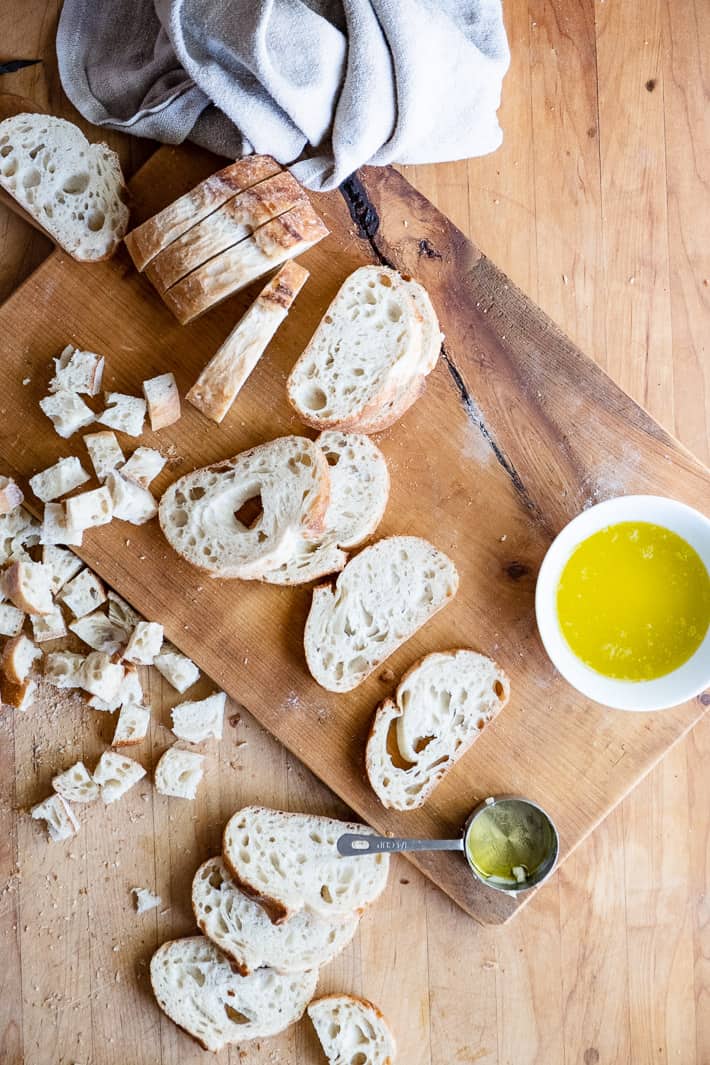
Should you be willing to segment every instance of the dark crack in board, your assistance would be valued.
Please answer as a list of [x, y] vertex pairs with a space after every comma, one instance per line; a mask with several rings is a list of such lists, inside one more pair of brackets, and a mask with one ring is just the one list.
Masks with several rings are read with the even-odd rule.
[[[386, 669], [346, 696], [323, 692], [306, 673], [301, 635], [310, 602], [309, 590], [210, 580], [174, 557], [154, 524], [138, 529], [117, 522], [86, 535], [82, 557], [145, 615], [164, 623], [168, 636], [340, 795], [358, 815], [385, 833], [446, 837], [459, 831], [470, 808], [488, 794], [519, 792], [543, 803], [560, 827], [563, 859], [703, 713], [701, 700], [658, 715], [607, 712], [574, 693], [551, 669], [536, 634], [532, 607], [536, 572], [552, 536], [584, 506], [617, 493], [657, 492], [706, 508], [710, 503], [709, 473], [605, 376], [464, 235], [391, 169], [359, 172], [339, 192], [314, 197], [333, 234], [302, 258], [313, 275], [223, 425], [217, 428], [187, 404], [181, 422], [141, 442], [158, 446], [171, 458], [156, 487], [162, 491], [177, 475], [281, 434], [304, 431], [285, 401], [285, 377], [344, 278], [363, 262], [387, 263], [422, 280], [430, 292], [446, 334], [441, 357], [422, 398], [400, 423], [377, 438], [389, 462], [393, 493], [379, 533], [424, 535], [454, 558], [461, 576], [458, 598], [390, 659]], [[255, 288], [240, 294], [186, 328], [178, 325], [121, 250], [112, 262], [85, 267], [55, 252], [0, 310], [0, 456], [4, 470], [25, 479], [63, 455], [83, 453], [80, 438], [61, 442], [36, 406], [47, 386], [49, 359], [69, 341], [107, 355], [106, 387], [137, 393], [144, 378], [173, 369], [183, 395], [253, 297]], [[363, 747], [373, 709], [399, 675], [422, 654], [455, 646], [469, 646], [494, 655], [513, 680], [510, 704], [420, 810], [406, 815], [384, 812], [363, 777]], [[135, 222], [145, 218], [215, 169], [220, 161], [189, 146], [159, 150], [131, 183]], [[416, 856], [416, 864], [478, 922], [502, 923], [523, 903], [473, 883], [459, 855]]]

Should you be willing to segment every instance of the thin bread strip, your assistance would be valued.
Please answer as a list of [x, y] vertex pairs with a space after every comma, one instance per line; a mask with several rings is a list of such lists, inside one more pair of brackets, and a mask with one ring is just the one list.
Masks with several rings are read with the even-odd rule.
[[163, 292], [195, 269], [225, 250], [247, 237], [260, 226], [289, 210], [301, 202], [307, 202], [303, 189], [289, 172], [282, 171], [237, 195], [196, 225], [194, 225], [155, 258], [146, 269], [146, 274], [159, 292]]
[[251, 236], [223, 252], [192, 272], [163, 294], [163, 299], [181, 324], [186, 324], [210, 308], [286, 262], [301, 254], [325, 237], [328, 233], [326, 226], [308, 202], [295, 207], [256, 230]]
[[212, 175], [132, 231], [123, 239], [137, 269], [142, 272], [151, 260], [189, 229], [237, 194], [279, 172], [281, 168], [271, 156], [255, 155], [235, 162]]
[[217, 352], [204, 369], [186, 397], [192, 404], [217, 423], [221, 423], [242, 387], [258, 362], [279, 326], [285, 319], [297, 295], [309, 276], [309, 272], [295, 262], [289, 260], [268, 283], [228, 336]]

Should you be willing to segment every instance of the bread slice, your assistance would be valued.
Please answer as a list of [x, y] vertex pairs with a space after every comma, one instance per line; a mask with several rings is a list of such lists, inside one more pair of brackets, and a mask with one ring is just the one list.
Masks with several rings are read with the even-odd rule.
[[61, 459], [51, 467], [34, 475], [29, 481], [30, 486], [35, 496], [43, 502], [52, 501], [80, 486], [90, 479], [89, 475], [83, 468], [78, 458], [72, 456]]
[[121, 468], [120, 473], [122, 477], [132, 481], [146, 489], [150, 484], [160, 473], [168, 460], [160, 452], [155, 449], [144, 447], [138, 447], [127, 461]]
[[263, 580], [275, 584], [299, 584], [323, 577], [342, 569], [348, 560], [346, 550], [360, 545], [375, 531], [383, 516], [389, 496], [389, 476], [384, 456], [367, 435], [325, 430], [316, 440], [328, 463], [330, 478], [330, 500], [325, 520], [326, 530], [320, 540], [311, 543], [300, 537], [294, 548], [291, 557], [274, 570], [264, 574]]
[[292, 304], [309, 275], [308, 270], [289, 260], [265, 286], [204, 369], [186, 397], [192, 404], [217, 423], [221, 423], [242, 387], [266, 349], [279, 326], [285, 319]]
[[181, 415], [181, 405], [179, 392], [174, 374], [169, 372], [144, 381], [142, 387], [147, 406], [152, 431], [157, 431], [178, 421]]
[[225, 956], [206, 937], [196, 936], [164, 943], [152, 957], [150, 967], [151, 983], [158, 1005], [176, 1024], [190, 1035], [206, 1050], [216, 1052], [228, 1045], [276, 1035], [300, 1019], [315, 991], [318, 976], [316, 971], [283, 975], [270, 968], [262, 968], [247, 976], [241, 976]]
[[366, 747], [366, 770], [372, 787], [385, 807], [405, 811], [422, 806], [442, 778], [506, 704], [509, 696], [508, 677], [490, 658], [467, 649], [428, 654], [404, 675], [397, 688], [394, 699], [386, 699], [377, 709]]
[[99, 799], [100, 789], [87, 770], [83, 762], [79, 761], [61, 773], [56, 775], [52, 779], [52, 786], [55, 792], [68, 802], [88, 803]]
[[103, 412], [96, 420], [109, 428], [124, 432], [127, 435], [137, 437], [142, 434], [147, 405], [144, 398], [116, 392], [105, 392], [105, 399], [107, 406]]
[[55, 842], [62, 842], [76, 835], [80, 826], [78, 821], [71, 807], [60, 795], [55, 793], [40, 803], [32, 807], [31, 814], [32, 819], [44, 820], [50, 841]]
[[349, 562], [333, 586], [323, 585], [315, 588], [305, 630], [304, 643], [307, 663], [313, 677], [327, 690], [342, 692], [354, 689], [456, 595], [459, 574], [448, 557], [425, 540], [415, 537], [401, 536], [384, 539], [365, 549]]
[[0, 123], [0, 184], [59, 245], [74, 258], [81, 261], [98, 261], [111, 257], [126, 231], [130, 212], [124, 201], [126, 191], [118, 157], [106, 144], [90, 144], [79, 128], [63, 119], [43, 114], [18, 114]]
[[203, 775], [203, 768], [204, 756], [194, 752], [172, 747], [165, 751], [156, 765], [154, 777], [156, 790], [163, 795], [191, 800], [196, 797], [197, 789]]
[[10, 513], [22, 504], [24, 496], [21, 490], [14, 480], [5, 476], [0, 476], [0, 516]]
[[237, 967], [242, 976], [268, 965], [280, 973], [300, 972], [321, 967], [338, 955], [352, 940], [359, 923], [358, 915], [354, 913], [334, 922], [318, 917], [306, 910], [302, 910], [280, 925], [273, 924], [262, 907], [237, 887], [220, 857], [202, 863], [195, 875], [192, 888], [192, 906], [198, 926]]
[[308, 202], [304, 202], [262, 226], [249, 237], [218, 255], [193, 271], [163, 294], [163, 299], [181, 324], [186, 324], [213, 306], [257, 280], [289, 260], [297, 257], [329, 234], [326, 226]]
[[59, 356], [53, 360], [55, 365], [55, 374], [49, 386], [50, 393], [64, 390], [94, 396], [100, 391], [105, 363], [104, 358], [96, 353], [79, 350], [68, 344], [63, 350]]
[[360, 430], [381, 411], [383, 406], [411, 384], [412, 378], [421, 372], [425, 364], [423, 353], [428, 337], [425, 333], [423, 316], [406, 281], [395, 271], [384, 267], [366, 266], [356, 270], [343, 283], [306, 348], [293, 367], [287, 383], [288, 399], [303, 422], [319, 429]]
[[304, 190], [288, 171], [281, 171], [227, 201], [224, 205], [188, 230], [155, 258], [146, 269], [146, 274], [161, 294], [191, 272], [215, 256], [246, 238], [260, 226], [297, 205], [307, 201]]
[[12, 562], [3, 574], [3, 589], [6, 596], [18, 609], [31, 614], [41, 615], [50, 613], [53, 608], [51, 573], [40, 563], [29, 562]]
[[331, 994], [312, 1001], [307, 1011], [328, 1061], [329, 1065], [393, 1065], [396, 1053], [395, 1039], [378, 1007], [369, 1001], [349, 994]]
[[44, 397], [39, 403], [41, 410], [52, 422], [55, 430], [59, 436], [66, 439], [73, 435], [78, 430], [85, 427], [95, 421], [95, 414], [80, 397], [76, 392], [61, 390]]
[[7, 641], [0, 655], [0, 668], [8, 680], [13, 684], [20, 685], [24, 683], [33, 668], [35, 662], [43, 657], [41, 649], [36, 646], [34, 642], [24, 635], [20, 634]]
[[87, 434], [83, 438], [98, 480], [104, 483], [109, 473], [125, 463], [125, 457], [114, 432], [110, 430], [95, 433]]
[[278, 924], [305, 909], [327, 920], [344, 920], [373, 902], [385, 888], [390, 857], [383, 853], [358, 858], [343, 858], [337, 851], [337, 840], [344, 833], [366, 833], [372, 831], [365, 826], [344, 822], [326, 817], [277, 811], [257, 806], [248, 806], [234, 814], [225, 827], [223, 839], [223, 857], [231, 876], [242, 890], [259, 901], [274, 923]]
[[[264, 444], [210, 467], [198, 470], [179, 479], [165, 492], [160, 504], [159, 518], [164, 535], [173, 548], [188, 561], [215, 577], [257, 579], [291, 557], [297, 538], [317, 539], [323, 531], [330, 490], [328, 466], [322, 451], [305, 437], [287, 436]], [[237, 517], [248, 502], [259, 500], [262, 512], [252, 520]]]
[[60, 600], [66, 605], [76, 618], [82, 617], [98, 608], [106, 601], [106, 594], [104, 586], [100, 579], [89, 569], [85, 568], [75, 577], [65, 584], [59, 595]]
[[119, 799], [140, 780], [146, 775], [146, 771], [140, 764], [121, 753], [110, 751], [104, 751], [93, 773], [93, 779], [100, 786], [102, 799], [105, 804], [110, 804]]
[[166, 642], [163, 646], [160, 654], [155, 657], [153, 664], [158, 671], [168, 682], [175, 689], [182, 694], [200, 678], [200, 672], [197, 666], [186, 656], [177, 651], [173, 646]]
[[253, 155], [233, 163], [212, 175], [132, 231], [125, 237], [125, 244], [137, 269], [142, 272], [152, 260], [190, 228], [198, 223], [234, 196], [279, 172], [281, 168], [271, 156]]
[[150, 711], [146, 708], [133, 703], [126, 703], [121, 707], [111, 744], [112, 748], [119, 748], [136, 745], [144, 740], [148, 732], [150, 721]]
[[192, 743], [199, 743], [209, 738], [222, 739], [223, 719], [226, 700], [225, 692], [218, 692], [202, 700], [180, 703], [171, 711], [172, 721], [172, 731], [179, 739]]

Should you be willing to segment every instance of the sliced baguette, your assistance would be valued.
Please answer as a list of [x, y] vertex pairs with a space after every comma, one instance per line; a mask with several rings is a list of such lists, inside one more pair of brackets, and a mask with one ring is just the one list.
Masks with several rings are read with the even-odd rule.
[[132, 231], [125, 237], [125, 244], [137, 269], [142, 272], [152, 260], [184, 233], [237, 194], [279, 172], [282, 168], [270, 156], [254, 155], [233, 163], [212, 175]]
[[330, 478], [330, 500], [325, 520], [326, 530], [321, 539], [314, 543], [299, 537], [290, 557], [276, 569], [264, 574], [264, 581], [275, 584], [298, 584], [321, 578], [344, 568], [348, 558], [346, 550], [360, 545], [375, 531], [383, 516], [389, 496], [389, 476], [384, 456], [367, 435], [325, 431], [314, 441], [323, 452], [328, 463]]
[[196, 269], [163, 294], [163, 299], [181, 324], [186, 324], [210, 308], [288, 261], [300, 255], [328, 235], [328, 229], [307, 201], [259, 228], [251, 236], [223, 252]]
[[[305, 437], [288, 436], [256, 447], [233, 458], [182, 477], [167, 490], [160, 503], [159, 518], [164, 535], [173, 548], [189, 562], [216, 577], [257, 579], [289, 558], [298, 537], [317, 539], [322, 533], [329, 500], [330, 484], [327, 462], [321, 450]], [[257, 498], [261, 501], [262, 513], [248, 526], [235, 516], [248, 502]]]
[[300, 1019], [315, 991], [317, 980], [317, 971], [282, 975], [269, 968], [262, 968], [246, 977], [239, 975], [226, 957], [205, 937], [198, 936], [168, 942], [162, 945], [151, 959], [150, 972], [152, 988], [159, 1006], [171, 1020], [190, 1035], [206, 1050], [217, 1052], [227, 1045], [276, 1035]]
[[223, 855], [226, 866], [237, 885], [250, 896], [257, 899], [276, 925], [305, 909], [328, 920], [344, 920], [361, 911], [378, 897], [386, 885], [390, 857], [383, 853], [354, 858], [343, 858], [337, 851], [337, 840], [343, 833], [367, 833], [372, 831], [365, 826], [313, 815], [282, 812], [250, 805], [237, 812], [226, 825], [223, 838]]
[[327, 690], [342, 692], [354, 689], [456, 595], [459, 574], [448, 557], [425, 540], [415, 537], [401, 536], [384, 539], [365, 549], [349, 562], [333, 586], [323, 585], [315, 588], [305, 630], [304, 643], [307, 663], [313, 677]]
[[110, 257], [125, 234], [130, 212], [124, 201], [126, 191], [118, 157], [106, 144], [90, 144], [78, 127], [63, 119], [42, 114], [18, 114], [0, 122], [0, 184], [63, 249], [78, 261], [99, 261]]
[[393, 1065], [396, 1053], [395, 1039], [378, 1007], [369, 1001], [349, 994], [331, 994], [312, 1001], [306, 1010], [330, 1065]]
[[285, 319], [292, 304], [309, 275], [308, 270], [289, 260], [265, 286], [204, 369], [186, 397], [192, 404], [217, 423], [221, 423], [242, 387], [263, 354], [278, 328]]
[[181, 415], [181, 405], [179, 392], [174, 374], [169, 372], [144, 381], [142, 387], [147, 406], [152, 431], [157, 431], [177, 422]]
[[385, 807], [403, 811], [418, 808], [423, 804], [443, 777], [506, 704], [509, 696], [509, 682], [507, 676], [490, 658], [469, 650], [456, 650], [427, 655], [404, 675], [397, 688], [394, 700], [388, 698], [377, 708], [366, 748], [366, 771], [373, 789]]
[[300, 972], [321, 967], [338, 955], [352, 940], [359, 923], [357, 914], [349, 914], [341, 920], [329, 921], [302, 909], [281, 925], [273, 924], [262, 907], [237, 887], [220, 857], [203, 862], [195, 874], [192, 890], [192, 906], [198, 926], [237, 967], [243, 976], [267, 965], [281, 973]]
[[159, 292], [163, 292], [210, 259], [246, 238], [260, 226], [306, 200], [303, 189], [289, 171], [282, 171], [229, 199], [224, 205], [188, 230], [155, 258], [146, 269], [146, 274]]

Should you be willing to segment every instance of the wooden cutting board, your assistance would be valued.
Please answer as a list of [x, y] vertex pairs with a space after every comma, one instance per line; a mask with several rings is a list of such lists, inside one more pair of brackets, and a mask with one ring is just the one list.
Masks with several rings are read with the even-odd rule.
[[[375, 828], [400, 835], [456, 835], [472, 805], [489, 794], [516, 792], [535, 798], [550, 811], [561, 832], [562, 860], [702, 714], [707, 698], [658, 714], [619, 713], [591, 704], [566, 685], [549, 664], [536, 633], [532, 603], [537, 569], [552, 537], [582, 508], [612, 495], [639, 492], [667, 494], [706, 510], [710, 507], [710, 473], [627, 396], [437, 210], [392, 169], [364, 170], [338, 192], [314, 197], [332, 235], [301, 259], [312, 273], [291, 314], [220, 428], [186, 404], [181, 422], [140, 442], [159, 447], [171, 460], [155, 487], [160, 492], [178, 475], [284, 433], [305, 432], [285, 401], [285, 377], [345, 276], [362, 263], [385, 262], [420, 279], [432, 295], [447, 340], [423, 398], [397, 425], [377, 439], [389, 462], [393, 492], [379, 533], [424, 535], [455, 559], [461, 578], [458, 598], [388, 661], [388, 669], [345, 696], [325, 692], [309, 677], [302, 652], [302, 636], [310, 591], [208, 579], [178, 559], [166, 545], [155, 522], [139, 529], [119, 522], [87, 534], [80, 556], [149, 618], [163, 622], [167, 635]], [[122, 251], [110, 262], [87, 267], [56, 251], [0, 309], [0, 466], [22, 480], [67, 454], [86, 455], [79, 435], [62, 442], [36, 405], [48, 388], [50, 358], [69, 342], [107, 355], [106, 387], [139, 394], [142, 379], [173, 369], [183, 394], [254, 296], [243, 292], [186, 328], [177, 324]], [[363, 778], [363, 744], [374, 707], [408, 666], [426, 652], [464, 645], [494, 655], [512, 678], [511, 702], [419, 812], [399, 815], [384, 811]], [[219, 160], [190, 146], [160, 149], [132, 181], [134, 221], [141, 221], [221, 165]], [[523, 902], [474, 884], [458, 855], [421, 855], [415, 863], [475, 919], [487, 923], [505, 922]]]

